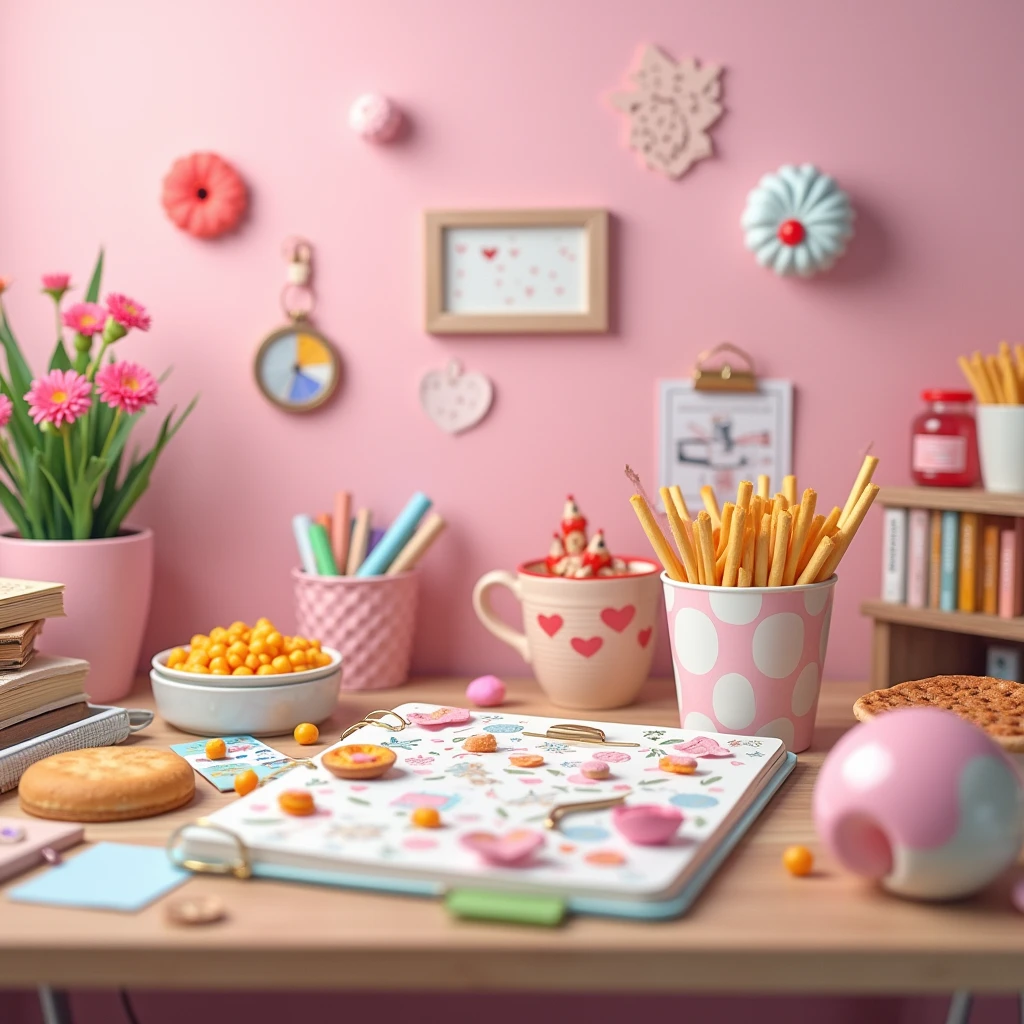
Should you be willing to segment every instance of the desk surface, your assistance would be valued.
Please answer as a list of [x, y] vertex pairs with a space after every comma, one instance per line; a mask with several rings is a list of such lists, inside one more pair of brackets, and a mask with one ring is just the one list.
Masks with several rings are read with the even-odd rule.
[[[891, 898], [843, 873], [821, 852], [816, 875], [795, 880], [780, 867], [781, 852], [792, 843], [816, 844], [810, 814], [812, 784], [824, 753], [853, 722], [850, 707], [863, 686], [831, 683], [823, 692], [813, 750], [802, 755], [792, 776], [686, 917], [674, 922], [650, 924], [579, 917], [554, 930], [450, 920], [440, 902], [264, 881], [195, 877], [175, 894], [214, 893], [228, 906], [229, 919], [217, 925], [191, 929], [167, 924], [160, 902], [135, 916], [0, 902], [0, 987], [33, 985], [210, 988], [641, 990], [789, 991], [854, 993], [1024, 989], [1024, 919], [1010, 907], [1007, 879], [972, 901], [948, 906], [919, 905]], [[87, 839], [162, 845], [171, 829], [232, 799], [197, 777], [197, 797], [184, 811], [141, 821], [87, 826]], [[338, 717], [320, 730], [328, 742], [367, 711], [411, 700], [464, 703], [464, 680], [430, 680], [385, 693], [344, 695]], [[670, 683], [654, 680], [634, 707], [586, 717], [649, 724], [678, 722]], [[528, 714], [557, 715], [533, 682], [511, 685], [509, 708]], [[188, 738], [159, 720], [134, 741], [163, 746]], [[0, 797], [0, 815], [19, 815], [15, 793]], [[307, 752], [288, 737], [269, 741], [286, 753]], [[148, 688], [127, 702], [133, 706], [150, 706]]]

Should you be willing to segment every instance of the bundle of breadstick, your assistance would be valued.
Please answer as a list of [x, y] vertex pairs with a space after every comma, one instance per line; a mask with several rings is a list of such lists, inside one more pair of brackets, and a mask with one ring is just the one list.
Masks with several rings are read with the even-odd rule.
[[957, 361], [979, 404], [1024, 404], [1024, 345], [1016, 343], [1012, 355], [1009, 343], [1002, 341], [997, 354], [982, 355], [980, 351], [975, 351], [968, 360], [967, 356], [960, 355]]
[[[700, 494], [705, 508], [692, 518], [678, 486], [659, 488], [675, 547], [668, 542], [644, 494], [636, 493], [630, 499], [637, 516], [668, 576], [676, 581], [727, 587], [770, 587], [802, 585], [828, 580], [834, 574], [880, 489], [870, 482], [879, 459], [867, 455], [843, 508], [836, 506], [826, 514], [817, 512], [817, 492], [810, 487], [798, 495], [796, 476], [785, 476], [782, 491], [770, 496], [770, 479], [759, 475], [756, 488], [750, 480], [739, 483], [736, 499], [720, 506], [712, 486], [703, 487]], [[627, 474], [636, 485], [638, 479], [627, 466]]]

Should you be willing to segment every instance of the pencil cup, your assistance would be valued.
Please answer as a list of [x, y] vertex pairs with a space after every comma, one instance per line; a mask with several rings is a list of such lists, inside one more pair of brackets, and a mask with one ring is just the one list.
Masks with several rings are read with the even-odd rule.
[[342, 690], [372, 690], [401, 686], [408, 678], [416, 619], [419, 572], [415, 569], [395, 575], [359, 578], [351, 576], [311, 576], [296, 567], [293, 572], [297, 633], [320, 639], [323, 644], [337, 649], [342, 654]]
[[1024, 405], [991, 405], [979, 405], [976, 410], [979, 455], [984, 486], [987, 491], [1003, 493], [1024, 493]]
[[686, 729], [781, 738], [792, 753], [806, 750], [811, 742], [830, 625], [836, 575], [824, 582], [800, 586], [765, 588], [708, 587], [677, 582], [662, 574], [681, 725]]

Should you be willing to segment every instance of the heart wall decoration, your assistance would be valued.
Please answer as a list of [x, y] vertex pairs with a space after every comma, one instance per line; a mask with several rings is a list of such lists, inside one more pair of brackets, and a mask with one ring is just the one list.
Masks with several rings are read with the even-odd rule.
[[421, 378], [419, 393], [421, 405], [426, 413], [438, 427], [447, 433], [457, 434], [476, 426], [487, 414], [493, 401], [493, 384], [484, 374], [477, 372], [464, 372], [458, 359], [452, 359], [444, 369], [430, 371]]

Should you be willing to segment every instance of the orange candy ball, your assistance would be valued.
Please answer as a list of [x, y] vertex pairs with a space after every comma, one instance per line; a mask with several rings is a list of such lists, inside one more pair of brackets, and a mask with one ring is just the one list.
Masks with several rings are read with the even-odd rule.
[[221, 738], [215, 738], [207, 741], [205, 745], [205, 753], [206, 757], [212, 760], [223, 759], [227, 753], [226, 742]]
[[216, 626], [207, 634], [196, 633], [192, 636], [188, 648], [176, 647], [169, 652], [167, 662], [169, 668], [191, 673], [220, 675], [279, 674], [305, 671], [330, 664], [330, 657], [321, 652], [321, 641], [300, 636], [285, 636], [267, 618], [260, 618], [251, 629], [244, 621], [236, 620], [229, 627]]
[[316, 743], [319, 738], [319, 731], [316, 725], [311, 723], [301, 723], [295, 727], [293, 734], [295, 740], [301, 745], [311, 745]]
[[412, 811], [410, 818], [413, 825], [422, 828], [439, 828], [441, 825], [441, 818], [439, 813], [434, 807], [418, 807]]
[[238, 796], [244, 796], [250, 793], [256, 789], [259, 783], [258, 775], [251, 769], [247, 769], [234, 777], [234, 787]]
[[309, 816], [315, 812], [315, 803], [312, 793], [307, 790], [286, 790], [279, 795], [278, 800], [279, 806], [284, 813], [295, 816]]
[[813, 869], [813, 854], [808, 848], [801, 846], [791, 846], [784, 851], [782, 859], [783, 865], [792, 875], [800, 877], [809, 875]]

